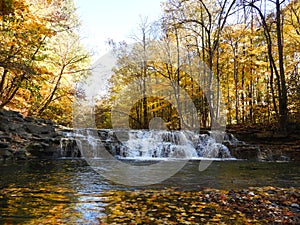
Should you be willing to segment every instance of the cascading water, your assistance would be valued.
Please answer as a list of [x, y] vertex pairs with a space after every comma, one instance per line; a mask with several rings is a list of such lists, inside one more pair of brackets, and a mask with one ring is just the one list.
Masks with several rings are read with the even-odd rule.
[[63, 136], [60, 140], [60, 149], [59, 153], [60, 157], [65, 158], [70, 158], [68, 157], [75, 158], [82, 157], [82, 154], [80, 150], [81, 149], [80, 142], [80, 138], [78, 137], [81, 137], [81, 139], [85, 139], [88, 137], [83, 135], [79, 136], [71, 130], [67, 130], [69, 131], [63, 131], [61, 135]]
[[154, 131], [140, 131], [130, 132], [129, 138], [121, 149], [121, 156], [125, 157], [134, 158], [191, 158], [189, 159], [198, 158], [231, 158], [229, 150], [226, 146], [216, 142], [214, 138], [207, 134], [196, 134], [192, 132], [186, 131]]
[[128, 158], [190, 158], [197, 157], [197, 153], [192, 143], [188, 140], [183, 132], [175, 131], [177, 132], [157, 131], [145, 131], [142, 130], [138, 131], [133, 131], [129, 132], [129, 139], [123, 143], [120, 152], [120, 156]]
[[176, 131], [154, 130], [129, 130], [124, 131], [104, 130], [92, 130], [87, 129], [76, 132], [77, 145], [89, 146], [90, 150], [88, 157], [96, 158], [100, 155], [97, 151], [101, 151], [99, 148], [100, 144], [115, 157], [126, 159], [148, 160], [161, 159], [192, 159], [213, 158], [232, 159], [229, 149], [224, 145], [217, 142], [219, 141], [215, 134], [199, 134], [189, 131]]
[[74, 158], [77, 157], [81, 157], [81, 152], [75, 139], [73, 138], [61, 138], [60, 143], [60, 153], [59, 151], [60, 157], [66, 158], [64, 157], [70, 157]]

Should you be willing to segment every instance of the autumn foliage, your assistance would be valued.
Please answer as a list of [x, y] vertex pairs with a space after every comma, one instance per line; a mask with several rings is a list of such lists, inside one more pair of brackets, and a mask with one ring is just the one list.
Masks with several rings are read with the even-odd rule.
[[[98, 123], [99, 127], [110, 127], [109, 110], [114, 107], [114, 103], [123, 89], [132, 83], [139, 82], [139, 87], [127, 94], [143, 96], [140, 102], [132, 103], [132, 110], [130, 115], [132, 128], [147, 128], [150, 120], [155, 117], [162, 117], [170, 129], [177, 129], [184, 128], [189, 121], [199, 121], [201, 127], [209, 128], [220, 117], [226, 117], [226, 124], [270, 124], [275, 128], [285, 133], [290, 125], [300, 122], [300, 85], [299, 67], [300, 37], [300, 8], [299, 1], [208, 1], [204, 0], [192, 1], [173, 0], [162, 2], [163, 15], [161, 20], [153, 24], [146, 21], [141, 21], [138, 28], [138, 34], [134, 37], [135, 43], [129, 52], [126, 43], [119, 43], [110, 42], [118, 57], [118, 69], [114, 71], [111, 81], [111, 91], [109, 95], [99, 101], [99, 108], [108, 110], [105, 117], [99, 116]], [[176, 99], [177, 107], [175, 111], [168, 102], [145, 96], [146, 92], [151, 92], [153, 88], [147, 88], [147, 83], [157, 82], [162, 84], [162, 79], [170, 80], [173, 91], [169, 93]], [[186, 105], [187, 98], [191, 98], [197, 111], [192, 112]], [[185, 91], [180, 92], [178, 86]], [[198, 66], [202, 63], [207, 67]], [[102, 108], [103, 102], [107, 104]], [[110, 109], [108, 102], [112, 105]]]
[[75, 8], [72, 0], [66, 1], [54, 0], [50, 1], [36, 0], [6, 0], [1, 2], [0, 29], [0, 37], [1, 41], [0, 50], [0, 108], [13, 109], [21, 112], [25, 115], [29, 115], [50, 118], [60, 123], [65, 124], [70, 123], [72, 109], [71, 104], [75, 92], [74, 83], [84, 75], [89, 62], [89, 54], [81, 45], [77, 30], [79, 23], [75, 13]]

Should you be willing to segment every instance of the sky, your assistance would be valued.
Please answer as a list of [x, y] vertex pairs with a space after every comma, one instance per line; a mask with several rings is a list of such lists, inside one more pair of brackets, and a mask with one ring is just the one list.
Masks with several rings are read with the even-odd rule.
[[109, 38], [111, 38], [115, 41], [130, 40], [130, 36], [133, 34], [135, 29], [137, 28], [141, 18], [148, 17], [149, 21], [157, 20], [161, 14], [160, 0], [74, 0], [80, 20], [81, 20], [82, 26], [80, 34], [86, 47], [94, 51], [94, 59], [103, 55], [108, 51], [108, 47], [106, 43]]

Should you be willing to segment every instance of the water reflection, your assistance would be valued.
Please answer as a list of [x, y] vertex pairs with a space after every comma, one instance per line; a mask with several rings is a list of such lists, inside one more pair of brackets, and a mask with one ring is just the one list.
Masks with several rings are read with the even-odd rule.
[[16, 162], [0, 162], [0, 224], [99, 224], [99, 220], [106, 215], [106, 207], [112, 203], [107, 201], [107, 191], [112, 190], [127, 190], [144, 189], [148, 190], [155, 189], [162, 189], [169, 187], [184, 191], [196, 191], [203, 188], [208, 187], [223, 189], [242, 188], [252, 186], [257, 186], [300, 187], [300, 170], [297, 163], [268, 163], [246, 162], [214, 162], [206, 171], [198, 172], [198, 161], [189, 162], [181, 171], [171, 178], [162, 183], [146, 187], [135, 188], [116, 185], [111, 183], [95, 172], [82, 160], [59, 160], [57, 161], [38, 161]]

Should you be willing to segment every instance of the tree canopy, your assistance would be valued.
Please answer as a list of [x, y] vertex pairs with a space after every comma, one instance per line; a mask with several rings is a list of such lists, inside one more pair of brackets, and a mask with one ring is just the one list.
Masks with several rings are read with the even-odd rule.
[[[131, 103], [130, 96], [135, 95], [141, 95], [141, 100], [132, 103], [129, 115], [131, 128], [149, 128], [148, 123], [155, 117], [162, 117], [169, 129], [188, 128], [189, 121], [206, 128], [212, 127], [217, 119], [225, 116], [227, 124], [272, 124], [277, 129], [286, 132], [289, 125], [300, 121], [300, 103], [299, 99], [300, 81], [299, 72], [300, 8], [299, 1], [245, 1], [226, 0], [218, 1], [194, 0], [169, 0], [162, 3], [163, 16], [160, 21], [150, 24], [141, 23], [138, 29], [140, 33], [139, 38], [135, 38], [135, 45], [128, 51], [123, 50], [127, 44], [110, 42], [118, 57], [118, 68], [114, 71], [110, 84], [110, 93], [105, 98], [99, 100], [98, 107], [102, 112], [97, 121], [99, 127], [111, 127], [110, 116], [110, 111], [114, 109], [116, 101], [127, 87], [131, 87], [126, 99], [122, 98], [124, 106]], [[176, 103], [172, 104], [162, 98], [157, 98], [154, 89], [161, 89], [153, 84], [164, 86], [164, 82], [169, 82], [172, 89], [167, 95], [173, 96]], [[187, 99], [191, 99], [194, 105], [193, 109], [187, 106]], [[138, 85], [130, 85], [138, 81]], [[104, 110], [107, 116], [102, 116]]]
[[[300, 121], [300, 80], [299, 76], [300, 44], [300, 2], [295, 0], [275, 1], [225, 0], [218, 1], [198, 0], [164, 0], [161, 5], [163, 13], [161, 19], [152, 23], [143, 18], [138, 25], [137, 34], [133, 36], [135, 42], [130, 48], [126, 42], [119, 43], [109, 40], [110, 45], [117, 56], [118, 62], [109, 82], [109, 94], [97, 101], [96, 120], [98, 127], [111, 128], [113, 112], [116, 107], [121, 111], [126, 108], [131, 128], [140, 129], [148, 129], [152, 118], [161, 117], [169, 129], [221, 126], [220, 118], [225, 118], [227, 124], [271, 124], [285, 133], [290, 125]], [[82, 45], [78, 32], [79, 22], [73, 1], [51, 0], [2, 0], [0, 4], [0, 36], [1, 40], [0, 51], [0, 107], [21, 111], [25, 115], [30, 115], [53, 119], [61, 124], [70, 124], [72, 116], [72, 103], [75, 97], [77, 83], [87, 76], [91, 62], [89, 53]], [[118, 99], [122, 99], [123, 103], [114, 104]], [[132, 95], [140, 97], [133, 99]]]
[[72, 0], [65, 1], [57, 0], [46, 1], [40, 0], [6, 0], [1, 1], [0, 30], [1, 43], [0, 48], [0, 108], [6, 108], [21, 111], [23, 114], [37, 116], [52, 119], [63, 124], [67, 124], [71, 122], [72, 106], [72, 101], [75, 91], [75, 82], [85, 75], [90, 62], [90, 54], [82, 45], [78, 33], [78, 29], [79, 23], [74, 4]]

